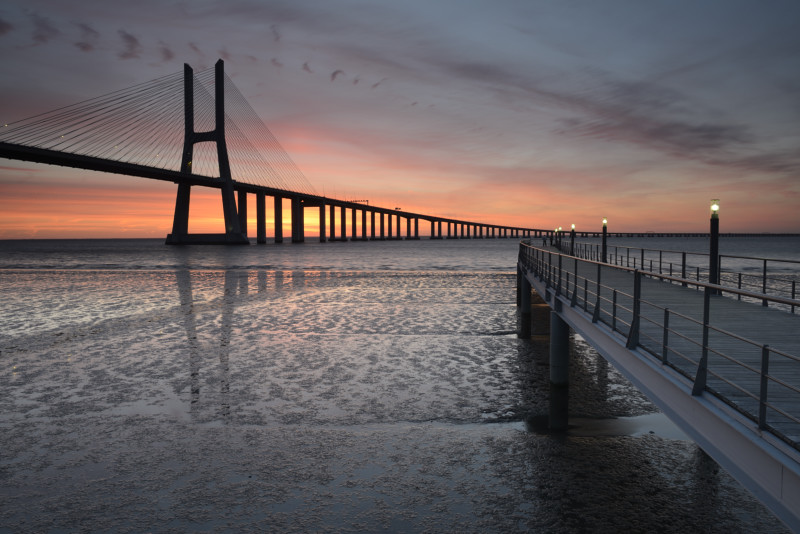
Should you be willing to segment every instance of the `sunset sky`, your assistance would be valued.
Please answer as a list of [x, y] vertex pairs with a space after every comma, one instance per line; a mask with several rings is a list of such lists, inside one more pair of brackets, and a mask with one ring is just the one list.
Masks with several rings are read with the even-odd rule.
[[[226, 71], [320, 195], [344, 199], [369, 199], [369, 204], [482, 222], [543, 228], [576, 224], [579, 229], [599, 229], [605, 216], [612, 231], [704, 231], [708, 228], [709, 198], [721, 198], [721, 231], [800, 232], [800, 4], [795, 0], [629, 0], [577, 1], [523, 0], [275, 0], [185, 1], [139, 0], [135, 2], [7, 0], [0, 4], [0, 123], [7, 123], [179, 71], [188, 63], [198, 72], [223, 57]], [[0, 238], [53, 237], [163, 237], [170, 231], [176, 186], [164, 182], [0, 159]], [[193, 190], [191, 232], [222, 231], [219, 192]]]

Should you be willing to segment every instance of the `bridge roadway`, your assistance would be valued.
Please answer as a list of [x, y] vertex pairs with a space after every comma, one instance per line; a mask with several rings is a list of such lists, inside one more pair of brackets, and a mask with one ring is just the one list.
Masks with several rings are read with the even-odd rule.
[[[401, 239], [400, 218], [406, 219], [406, 239], [419, 239], [419, 219], [430, 222], [430, 238], [435, 239], [449, 238], [526, 237], [549, 235], [550, 231], [527, 228], [487, 224], [421, 214], [395, 209], [382, 208], [358, 202], [348, 201], [234, 181], [232, 186], [238, 195], [238, 213], [239, 221], [246, 235], [247, 210], [246, 194], [255, 194], [257, 199], [257, 243], [266, 243], [265, 196], [275, 198], [275, 243], [283, 243], [282, 212], [282, 199], [292, 199], [292, 242], [304, 242], [304, 232], [303, 209], [316, 207], [320, 209], [320, 240], [347, 240], [347, 221], [345, 214], [347, 209], [351, 210], [350, 239]], [[181, 184], [222, 189], [224, 183], [221, 179], [130, 163], [4, 142], [0, 142], [0, 157], [153, 179]], [[212, 236], [201, 235], [183, 236], [189, 242], [201, 243], [207, 238], [209, 242], [220, 242]], [[340, 232], [337, 237], [335, 207], [340, 209]], [[361, 235], [357, 235], [357, 211], [361, 211]], [[325, 207], [329, 208], [328, 220], [331, 224], [326, 225]], [[369, 235], [367, 217], [368, 212], [370, 225]], [[392, 218], [397, 221], [393, 229]], [[376, 214], [380, 220], [375, 223]]]
[[[534, 289], [556, 314], [640, 389], [693, 440], [765, 504], [794, 531], [800, 532], [800, 338], [800, 317], [787, 310], [799, 301], [772, 297], [767, 308], [762, 305], [764, 295], [580, 259], [559, 253], [556, 248], [520, 245], [520, 291]], [[523, 319], [530, 317], [530, 299], [520, 298]]]

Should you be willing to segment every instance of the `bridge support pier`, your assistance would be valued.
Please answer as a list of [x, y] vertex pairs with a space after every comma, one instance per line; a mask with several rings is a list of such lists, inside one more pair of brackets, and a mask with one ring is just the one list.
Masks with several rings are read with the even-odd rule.
[[523, 339], [530, 339], [531, 335], [531, 285], [525, 273], [518, 267], [518, 285], [520, 292], [519, 296], [520, 316], [520, 328], [518, 334], [518, 338]]
[[[173, 231], [171, 235], [178, 236], [184, 236], [188, 234], [188, 227], [190, 200], [191, 186], [187, 184], [179, 184], [177, 193], [173, 224]], [[169, 235], [168, 240], [169, 243]]]
[[340, 207], [340, 215], [341, 221], [340, 223], [341, 227], [340, 231], [341, 235], [340, 236], [340, 240], [344, 242], [348, 240], [347, 235], [346, 207], [342, 204]]
[[256, 197], [257, 203], [257, 244], [266, 244], [266, 202], [264, 193], [257, 193]]
[[336, 231], [336, 208], [332, 203], [329, 208], [329, 215], [330, 237], [330, 241], [334, 243], [336, 239], [335, 235]]
[[324, 201], [319, 204], [319, 237], [320, 243], [326, 243], [326, 222], [325, 218], [326, 214], [326, 205]]
[[361, 236], [362, 241], [366, 241], [368, 240], [367, 235], [367, 211], [363, 209], [361, 211], [362, 226], [361, 231]]
[[568, 429], [568, 388], [569, 366], [569, 325], [553, 310], [550, 315], [550, 392], [549, 425], [550, 430], [562, 431]]
[[274, 242], [277, 244], [281, 244], [283, 241], [283, 232], [282, 211], [283, 201], [282, 197], [276, 196], [274, 199]]
[[292, 198], [291, 203], [291, 219], [292, 223], [291, 227], [292, 237], [292, 243], [300, 243], [304, 242], [304, 222], [303, 203], [301, 198]]
[[237, 206], [239, 225], [241, 232], [244, 236], [248, 236], [247, 229], [247, 195], [246, 191], [240, 190], [237, 191], [238, 201], [238, 206]]

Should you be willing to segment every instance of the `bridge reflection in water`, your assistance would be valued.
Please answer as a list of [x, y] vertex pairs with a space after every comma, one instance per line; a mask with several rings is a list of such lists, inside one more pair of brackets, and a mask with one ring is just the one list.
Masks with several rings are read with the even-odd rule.
[[562, 253], [557, 248], [521, 243], [518, 264], [518, 303], [521, 307], [521, 338], [531, 335], [531, 292], [532, 288], [552, 309], [550, 317], [551, 351], [551, 426], [566, 426], [566, 370], [568, 366], [567, 334], [571, 326], [666, 413], [678, 426], [794, 530], [800, 530], [800, 337], [800, 317], [793, 313], [800, 302], [787, 298], [596, 261]]

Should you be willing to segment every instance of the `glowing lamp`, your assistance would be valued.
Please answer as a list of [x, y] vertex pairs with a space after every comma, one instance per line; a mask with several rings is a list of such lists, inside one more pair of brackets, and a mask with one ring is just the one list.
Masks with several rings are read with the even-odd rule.
[[713, 199], [712, 198], [710, 207], [711, 215], [712, 218], [718, 218], [719, 215], [720, 203], [719, 199]]

